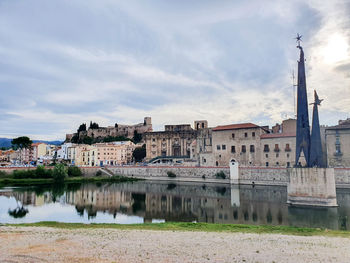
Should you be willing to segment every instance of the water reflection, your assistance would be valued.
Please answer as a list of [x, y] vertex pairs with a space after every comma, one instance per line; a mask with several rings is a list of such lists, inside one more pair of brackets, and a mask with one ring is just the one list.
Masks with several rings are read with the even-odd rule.
[[[168, 221], [204, 222], [217, 223], [284, 225], [314, 227], [348, 230], [350, 221], [350, 189], [337, 189], [338, 208], [309, 208], [291, 207], [286, 204], [287, 195], [286, 187], [250, 186], [239, 186], [232, 187], [220, 185], [205, 184], [165, 183], [155, 183], [147, 181], [143, 182], [119, 184], [107, 184], [57, 185], [51, 188], [46, 186], [40, 186], [32, 188], [1, 189], [0, 196], [15, 198], [16, 204], [2, 200], [0, 204], [0, 212], [7, 208], [8, 216], [0, 214], [0, 218], [4, 222], [17, 222], [18, 218], [27, 216], [27, 213], [34, 213], [33, 207], [45, 209], [45, 205], [54, 203], [59, 204], [56, 211], [67, 206], [74, 208], [75, 216], [74, 222], [79, 222], [79, 217], [84, 218], [86, 215], [88, 223], [97, 219], [101, 222], [105, 222], [102, 214], [109, 216], [108, 220], [114, 219], [118, 221], [118, 217], [122, 216], [126, 217], [126, 223], [130, 222], [136, 218], [140, 218], [144, 222], [151, 222], [157, 219]], [[54, 214], [50, 217], [57, 221], [63, 220]], [[69, 220], [72, 215], [67, 213], [65, 221]], [[40, 221], [40, 217], [32, 220]]]

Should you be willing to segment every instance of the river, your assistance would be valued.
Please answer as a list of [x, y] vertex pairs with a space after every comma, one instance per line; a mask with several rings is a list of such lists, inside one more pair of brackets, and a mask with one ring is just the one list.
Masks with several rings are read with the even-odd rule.
[[154, 222], [198, 222], [240, 224], [265, 225], [280, 225], [304, 227], [314, 227], [344, 230], [350, 230], [350, 189], [337, 189], [338, 207], [328, 208], [294, 207], [287, 204], [287, 187], [271, 186], [258, 186], [244, 185], [236, 186], [208, 184], [137, 181], [139, 182], [114, 184], [108, 183], [59, 185], [53, 186], [17, 187], [9, 187], [0, 189], [0, 223], [27, 223], [45, 221], [50, 221], [86, 223], [117, 223], [124, 224]]

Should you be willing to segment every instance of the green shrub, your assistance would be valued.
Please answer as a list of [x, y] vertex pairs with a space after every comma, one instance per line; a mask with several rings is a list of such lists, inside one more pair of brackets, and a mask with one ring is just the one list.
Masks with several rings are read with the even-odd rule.
[[0, 178], [10, 178], [13, 177], [9, 174], [3, 171], [0, 171]]
[[78, 177], [82, 176], [82, 172], [80, 168], [75, 166], [71, 167], [68, 167], [68, 177]]
[[38, 166], [35, 171], [35, 174], [36, 178], [52, 178], [52, 170], [50, 169], [45, 169], [45, 167], [43, 166]]
[[97, 178], [98, 177], [102, 176], [102, 171], [100, 170], [99, 169], [96, 173]]
[[14, 179], [22, 179], [33, 178], [37, 178], [36, 175], [36, 171], [34, 170], [15, 170], [14, 169], [13, 174]]
[[52, 175], [53, 175], [53, 179], [57, 182], [63, 182], [66, 177], [68, 176], [67, 169], [63, 164], [56, 164], [53, 170]]
[[175, 173], [171, 171], [167, 171], [167, 173], [168, 177], [173, 178], [177, 177], [176, 176], [176, 174]]
[[221, 171], [217, 173], [216, 172], [215, 177], [218, 179], [226, 179], [226, 176], [224, 172], [223, 171]]

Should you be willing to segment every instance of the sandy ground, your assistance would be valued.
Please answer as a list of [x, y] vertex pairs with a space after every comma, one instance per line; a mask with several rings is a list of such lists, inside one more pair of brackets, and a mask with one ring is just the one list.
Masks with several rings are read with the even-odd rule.
[[0, 262], [182, 262], [305, 262], [350, 262], [350, 239], [346, 238], [314, 237], [307, 237], [267, 234], [221, 233], [133, 230], [99, 229], [76, 229], [72, 230], [40, 227], [6, 227], [0, 227]]

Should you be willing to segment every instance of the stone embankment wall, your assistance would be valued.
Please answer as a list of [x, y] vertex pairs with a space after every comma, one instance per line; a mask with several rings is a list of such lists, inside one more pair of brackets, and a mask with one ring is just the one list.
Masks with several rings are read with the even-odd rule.
[[[229, 167], [189, 167], [167, 166], [123, 166], [117, 167], [113, 166], [107, 168], [116, 175], [122, 175], [132, 177], [155, 180], [166, 180], [196, 182], [230, 183], [229, 176]], [[289, 177], [287, 168], [250, 167], [239, 167], [239, 184], [278, 185], [286, 186], [289, 181]], [[337, 187], [350, 187], [350, 168], [335, 168], [335, 182]], [[84, 176], [95, 176], [100, 167], [79, 167], [82, 169]], [[0, 168], [0, 170], [9, 173], [17, 169], [36, 169], [23, 167], [21, 168]], [[226, 179], [220, 179], [216, 178], [216, 174], [222, 171], [226, 175]], [[175, 173], [176, 177], [174, 178], [169, 178], [167, 174], [168, 171]]]
[[[159, 180], [192, 181], [207, 182], [230, 183], [229, 176], [229, 167], [185, 167], [163, 166], [124, 166], [120, 167], [108, 167], [113, 173], [126, 176], [146, 179]], [[242, 184], [271, 185], [276, 185], [287, 186], [289, 179], [288, 168], [251, 167], [239, 167], [239, 183]], [[337, 187], [350, 187], [350, 168], [335, 168], [335, 180]], [[226, 174], [226, 179], [220, 179], [216, 178], [216, 174], [222, 171]], [[167, 174], [168, 170], [176, 174], [176, 178], [169, 178]], [[202, 179], [204, 175], [206, 179]]]
[[[229, 167], [189, 167], [167, 166], [123, 166], [121, 167], [108, 167], [108, 169], [118, 175], [121, 175], [145, 179], [164, 180], [180, 181], [205, 182], [229, 183]], [[216, 178], [216, 173], [224, 172], [226, 179], [221, 179]], [[167, 173], [169, 172], [175, 173], [176, 177], [174, 178], [170, 178]]]

